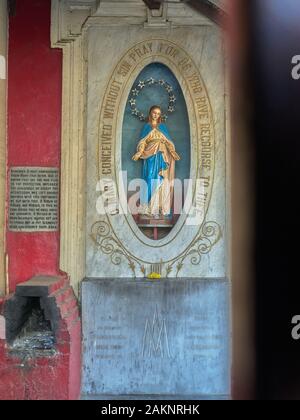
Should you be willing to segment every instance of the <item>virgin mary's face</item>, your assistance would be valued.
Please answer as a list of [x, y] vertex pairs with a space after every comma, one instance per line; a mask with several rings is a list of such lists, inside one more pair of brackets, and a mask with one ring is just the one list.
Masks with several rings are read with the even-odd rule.
[[151, 112], [151, 120], [155, 122], [158, 122], [161, 116], [161, 112], [159, 108], [154, 108]]

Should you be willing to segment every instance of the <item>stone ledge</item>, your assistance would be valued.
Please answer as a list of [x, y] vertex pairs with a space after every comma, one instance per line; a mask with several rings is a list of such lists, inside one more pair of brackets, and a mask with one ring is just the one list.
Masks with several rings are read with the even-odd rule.
[[66, 279], [61, 277], [45, 276], [37, 276], [23, 283], [17, 285], [15, 294], [18, 296], [29, 297], [44, 297], [48, 296], [54, 292], [62, 287], [66, 286], [68, 283]]

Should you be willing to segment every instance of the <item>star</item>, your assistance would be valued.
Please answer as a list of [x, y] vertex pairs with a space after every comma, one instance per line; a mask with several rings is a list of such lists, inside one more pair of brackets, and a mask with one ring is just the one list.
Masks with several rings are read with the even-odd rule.
[[136, 105], [136, 100], [132, 98], [129, 100], [130, 105], [132, 106]]
[[138, 86], [140, 89], [144, 88], [145, 86], [145, 81], [139, 81]]
[[139, 114], [137, 109], [135, 109], [137, 108], [133, 109], [131, 113], [133, 114], [131, 115], [138, 115]]
[[175, 110], [174, 106], [169, 106], [168, 109], [168, 111], [172, 113], [172, 112], [176, 111]]
[[133, 88], [132, 93], [134, 96], [138, 96], [139, 92], [139, 90], [138, 89], [134, 89]]
[[167, 83], [163, 80], [159, 80], [158, 84], [159, 83], [162, 87], [163, 86]]
[[153, 85], [155, 82], [154, 78], [151, 77], [150, 80], [149, 78], [147, 82], [151, 85]]
[[139, 118], [142, 122], [145, 118], [144, 113], [143, 115], [142, 112], [139, 116]]
[[175, 102], [176, 100], [176, 99], [175, 95], [171, 95], [169, 98], [170, 103], [171, 102]]
[[166, 91], [169, 93], [173, 91], [173, 88], [169, 85], [166, 86]]

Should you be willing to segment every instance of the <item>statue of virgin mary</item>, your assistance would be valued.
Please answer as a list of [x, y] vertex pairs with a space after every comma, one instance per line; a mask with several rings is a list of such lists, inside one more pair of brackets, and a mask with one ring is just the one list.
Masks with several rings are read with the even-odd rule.
[[137, 151], [132, 159], [134, 160], [143, 159], [142, 177], [145, 182], [140, 192], [140, 200], [139, 213], [151, 217], [151, 216], [158, 217], [170, 216], [172, 210], [175, 172], [175, 161], [180, 159], [179, 155], [176, 153], [175, 146], [171, 139], [167, 126], [162, 121], [162, 111], [160, 107], [155, 105], [150, 108], [148, 121], [143, 128], [140, 139], [137, 146]]

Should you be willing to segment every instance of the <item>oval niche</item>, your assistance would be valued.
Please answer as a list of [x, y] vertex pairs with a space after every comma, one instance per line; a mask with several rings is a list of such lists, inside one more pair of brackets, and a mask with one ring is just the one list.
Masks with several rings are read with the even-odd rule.
[[[133, 84], [128, 97], [123, 121], [122, 134], [122, 171], [126, 171], [128, 188], [127, 197], [129, 210], [135, 222], [144, 235], [151, 239], [156, 240], [162, 239], [173, 229], [182, 211], [184, 196], [184, 180], [190, 178], [191, 145], [188, 112], [184, 96], [178, 80], [170, 69], [166, 65], [156, 62], [148, 65], [141, 71]], [[160, 107], [152, 110], [151, 118], [149, 122], [149, 112], [152, 106]], [[162, 119], [158, 119], [161, 111]]]

